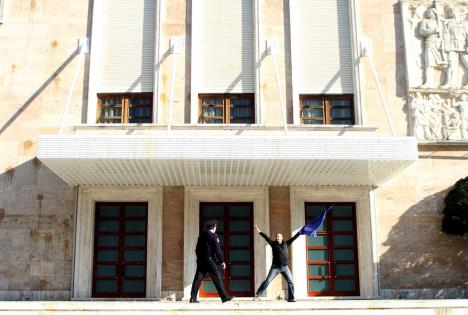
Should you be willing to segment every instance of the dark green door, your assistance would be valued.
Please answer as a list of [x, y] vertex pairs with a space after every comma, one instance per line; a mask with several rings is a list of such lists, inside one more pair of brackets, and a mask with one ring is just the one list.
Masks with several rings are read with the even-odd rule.
[[[200, 232], [206, 228], [205, 223], [209, 220], [216, 219], [218, 223], [217, 231], [227, 266], [224, 272], [224, 281], [226, 289], [231, 296], [253, 296], [254, 292], [254, 270], [253, 247], [253, 203], [200, 203]], [[201, 297], [214, 297], [218, 296], [217, 292], [210, 278], [206, 277], [203, 282], [200, 293]]]
[[[354, 203], [335, 203], [335, 205], [328, 214], [323, 224], [319, 229], [317, 237], [307, 236], [308, 296], [359, 296], [358, 254], [357, 246], [356, 221], [356, 212]], [[334, 203], [306, 203], [305, 208], [306, 222], [310, 221]]]
[[147, 222], [147, 203], [96, 203], [95, 230], [94, 257], [93, 282], [93, 297], [146, 297], [146, 291]]

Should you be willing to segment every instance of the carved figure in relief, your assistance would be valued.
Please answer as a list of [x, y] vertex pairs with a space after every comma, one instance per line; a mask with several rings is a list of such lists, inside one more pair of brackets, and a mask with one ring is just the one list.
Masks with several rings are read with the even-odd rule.
[[430, 94], [427, 102], [426, 103], [426, 107], [427, 117], [429, 122], [430, 130], [429, 136], [425, 139], [432, 140], [438, 140], [442, 139], [442, 105], [443, 101], [438, 94]]
[[451, 100], [445, 99], [441, 99], [439, 96], [439, 109], [441, 121], [441, 140], [448, 140], [450, 134], [449, 129], [449, 122], [451, 113], [454, 111], [449, 102]]
[[445, 140], [458, 140], [460, 139], [460, 135], [461, 121], [460, 115], [457, 111], [451, 111], [448, 117], [446, 131], [447, 129], [447, 136]]
[[434, 79], [434, 68], [446, 64], [444, 56], [445, 53], [442, 48], [442, 36], [441, 36], [443, 29], [437, 16], [437, 12], [435, 8], [428, 8], [425, 13], [425, 18], [420, 22], [419, 33], [424, 39], [424, 82], [422, 87], [427, 88], [435, 88]]
[[438, 94], [434, 93], [429, 94], [427, 98], [419, 91], [412, 96], [412, 100], [409, 104], [409, 108], [411, 112], [412, 124], [412, 134], [419, 139], [430, 140], [455, 140], [466, 139], [468, 135], [468, 94], [462, 94], [458, 101], [454, 98], [445, 98]]
[[427, 139], [430, 134], [430, 126], [429, 122], [427, 118], [426, 105], [426, 101], [420, 92], [416, 92], [410, 104], [409, 103], [412, 117], [413, 136], [419, 139]]
[[461, 138], [464, 139], [468, 139], [468, 97], [466, 94], [462, 94], [459, 99], [459, 101], [454, 104], [454, 107], [458, 108], [460, 119]]
[[455, 82], [457, 75], [457, 70], [460, 58], [464, 67], [468, 67], [467, 45], [466, 36], [467, 38], [467, 33], [462, 21], [460, 21], [458, 9], [452, 6], [445, 7], [447, 20], [445, 20], [444, 43], [443, 43], [447, 56], [448, 65], [446, 70], [447, 78], [446, 84], [440, 88], [456, 88], [461, 86]]

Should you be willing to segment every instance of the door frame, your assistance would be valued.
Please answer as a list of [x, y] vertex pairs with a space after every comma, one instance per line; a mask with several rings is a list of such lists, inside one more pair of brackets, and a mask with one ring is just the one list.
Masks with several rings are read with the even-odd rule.
[[[378, 258], [375, 222], [375, 214], [373, 197], [374, 191], [372, 187], [299, 187], [293, 186], [291, 189], [290, 199], [291, 205], [291, 230], [293, 234], [305, 225], [305, 202], [354, 202], [356, 206], [356, 224], [359, 272], [359, 284], [360, 292], [359, 296], [366, 297], [374, 297], [378, 296]], [[295, 294], [297, 298], [308, 298], [307, 274], [306, 241], [305, 237], [301, 237], [292, 244], [292, 271], [295, 282]]]
[[163, 208], [163, 191], [162, 187], [102, 187], [86, 186], [88, 187], [79, 187], [75, 229], [75, 249], [72, 276], [72, 300], [89, 299], [92, 297], [94, 238], [95, 206], [96, 202], [148, 202], [148, 218], [147, 249], [146, 298], [157, 299], [161, 298], [162, 260], [162, 230]]
[[[200, 208], [200, 202], [252, 202], [254, 211], [253, 216], [253, 222], [261, 227], [265, 234], [269, 234], [269, 194], [268, 187], [185, 187], [184, 210], [184, 295], [183, 300], [188, 300], [190, 297], [190, 292], [196, 269], [196, 261], [195, 250], [197, 239], [199, 235], [199, 224], [194, 224], [194, 222], [199, 222]], [[266, 276], [271, 264], [271, 250], [267, 247], [262, 239], [254, 234], [254, 251], [255, 255], [254, 266], [254, 285], [257, 289]]]

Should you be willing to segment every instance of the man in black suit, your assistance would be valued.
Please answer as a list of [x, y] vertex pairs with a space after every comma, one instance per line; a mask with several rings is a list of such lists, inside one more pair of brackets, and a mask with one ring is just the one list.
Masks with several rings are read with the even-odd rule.
[[205, 231], [199, 236], [196, 248], [197, 262], [197, 268], [193, 282], [191, 292], [190, 303], [199, 303], [197, 296], [199, 288], [205, 275], [208, 273], [212, 279], [214, 284], [223, 303], [231, 300], [233, 298], [228, 295], [224, 286], [219, 268], [220, 265], [223, 270], [227, 267], [224, 261], [224, 257], [220, 247], [220, 241], [216, 233], [216, 221], [209, 221], [207, 224], [208, 230]]

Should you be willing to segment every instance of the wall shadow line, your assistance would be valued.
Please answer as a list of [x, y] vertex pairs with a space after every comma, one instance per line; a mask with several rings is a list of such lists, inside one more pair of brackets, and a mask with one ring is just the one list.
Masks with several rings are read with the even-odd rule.
[[8, 128], [29, 106], [45, 89], [49, 85], [67, 66], [78, 54], [78, 47], [71, 54], [52, 74], [47, 80], [42, 83], [42, 84], [29, 98], [8, 120], [0, 129], [0, 135], [2, 135]]

